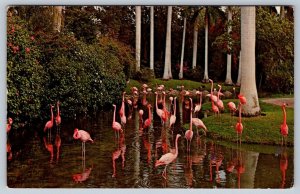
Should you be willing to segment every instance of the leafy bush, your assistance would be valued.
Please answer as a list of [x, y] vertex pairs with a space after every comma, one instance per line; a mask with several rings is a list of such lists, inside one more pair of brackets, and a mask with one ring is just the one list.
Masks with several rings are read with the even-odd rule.
[[39, 63], [40, 55], [39, 47], [37, 47], [35, 38], [32, 32], [28, 31], [24, 22], [18, 18], [9, 16], [7, 26], [7, 114], [14, 119], [15, 123], [21, 123], [25, 124], [34, 118], [38, 118], [41, 114], [40, 110], [41, 106], [41, 98], [44, 94], [45, 90], [44, 86], [47, 79], [43, 66]]
[[[66, 43], [69, 47], [58, 48], [53, 59], [48, 66], [48, 72], [50, 76], [50, 81], [48, 87], [48, 101], [53, 102], [59, 99], [62, 103], [62, 115], [70, 117], [76, 114], [85, 113], [89, 111], [95, 111], [101, 107], [120, 101], [121, 93], [125, 87], [125, 76], [123, 72], [124, 67], [121, 60], [119, 60], [117, 51], [108, 51], [108, 45], [102, 44], [100, 46], [97, 44], [87, 44], [83, 42], [70, 40], [74, 43], [70, 44]], [[67, 38], [62, 36], [61, 38], [65, 40]]]
[[262, 78], [261, 83], [268, 83], [262, 85], [263, 89], [273, 92], [293, 92], [294, 84], [294, 26], [293, 22], [286, 18], [282, 18], [278, 15], [270, 14], [271, 12], [261, 7], [257, 9], [256, 29], [257, 35], [257, 43], [256, 47], [257, 53], [257, 61], [258, 67], [256, 71], [260, 73], [256, 76]]

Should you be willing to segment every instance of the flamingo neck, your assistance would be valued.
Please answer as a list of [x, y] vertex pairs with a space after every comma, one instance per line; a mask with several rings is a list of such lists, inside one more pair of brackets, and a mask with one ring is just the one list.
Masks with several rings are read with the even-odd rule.
[[53, 122], [53, 118], [54, 120], [53, 115], [53, 110], [52, 105], [50, 111], [51, 109], [51, 122]]
[[213, 81], [211, 79], [211, 96], [213, 93]]
[[243, 122], [241, 120], [241, 103], [239, 103], [239, 123]]
[[175, 145], [175, 157], [177, 157], [178, 153], [178, 137], [179, 139], [178, 135], [176, 138]]
[[189, 130], [193, 131], [192, 130], [192, 111], [193, 103], [191, 99], [191, 104], [190, 117], [190, 126]]
[[199, 96], [199, 103], [201, 106], [202, 102], [202, 93], [200, 93]]
[[286, 125], [286, 112], [285, 107], [282, 107], [283, 113], [283, 124]]
[[115, 122], [115, 116], [116, 110], [116, 106], [114, 106], [114, 111], [113, 118], [113, 122]]
[[217, 98], [219, 101], [220, 90], [221, 92], [221, 87], [220, 87], [217, 94]]
[[176, 116], [176, 97], [174, 100], [174, 116]]

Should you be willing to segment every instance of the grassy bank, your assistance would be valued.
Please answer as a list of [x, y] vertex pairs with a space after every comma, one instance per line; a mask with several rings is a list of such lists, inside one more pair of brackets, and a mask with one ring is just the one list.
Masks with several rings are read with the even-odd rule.
[[[281, 135], [279, 131], [283, 119], [282, 116], [282, 110], [280, 106], [268, 104], [260, 101], [260, 105], [262, 113], [262, 116], [254, 117], [242, 118], [242, 121], [244, 128], [242, 136], [242, 142], [247, 143], [264, 144], [273, 145], [277, 145], [281, 143]], [[235, 130], [235, 125], [237, 121], [238, 117], [236, 116], [231, 117], [229, 112], [225, 111], [221, 116], [220, 120], [214, 116], [210, 116], [202, 119], [209, 131], [207, 135], [208, 137], [213, 138], [222, 139], [228, 141], [236, 141], [237, 138]], [[294, 145], [294, 108], [287, 108], [287, 123], [289, 127], [288, 145]], [[203, 106], [204, 110], [210, 109], [211, 104], [206, 102]], [[224, 106], [231, 100], [224, 100]], [[183, 127], [188, 130], [188, 124]]]

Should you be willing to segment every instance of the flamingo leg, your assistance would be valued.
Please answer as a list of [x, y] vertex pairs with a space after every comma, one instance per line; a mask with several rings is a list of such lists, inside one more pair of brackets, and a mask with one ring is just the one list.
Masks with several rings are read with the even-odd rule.
[[162, 173], [163, 178], [166, 179], [166, 171], [167, 165], [166, 165]]

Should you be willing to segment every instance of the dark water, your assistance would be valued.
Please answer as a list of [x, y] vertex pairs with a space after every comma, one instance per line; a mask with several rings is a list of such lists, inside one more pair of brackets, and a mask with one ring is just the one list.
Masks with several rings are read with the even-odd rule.
[[[294, 176], [294, 155], [293, 148], [284, 148], [272, 146], [250, 146], [245, 144], [240, 147], [233, 143], [227, 143], [205, 138], [194, 132], [190, 155], [186, 151], [186, 142], [181, 124], [189, 122], [189, 113], [179, 106], [173, 134], [167, 127], [163, 127], [160, 120], [156, 115], [155, 108], [152, 110], [154, 121], [148, 130], [141, 131], [138, 110], [133, 108], [131, 120], [127, 120], [125, 131], [119, 140], [115, 138], [115, 134], [111, 127], [112, 123], [113, 112], [102, 112], [88, 118], [78, 119], [67, 123], [63, 122], [59, 134], [53, 127], [51, 140], [46, 136], [42, 139], [37, 133], [29, 140], [21, 153], [8, 162], [7, 173], [7, 183], [9, 187], [18, 188], [126, 188], [289, 188], [293, 186]], [[175, 137], [177, 133], [182, 135], [178, 142], [179, 151], [177, 159], [167, 167], [167, 173], [166, 180], [161, 176], [164, 166], [154, 167], [155, 161], [174, 148]], [[74, 127], [88, 131], [94, 139], [94, 143], [87, 142], [85, 160], [82, 159], [81, 142], [72, 138]], [[145, 120], [148, 116], [147, 108], [143, 106]], [[119, 116], [117, 112], [117, 121], [119, 121]], [[128, 106], [126, 112], [128, 117]], [[53, 149], [53, 156], [50, 155]]]

